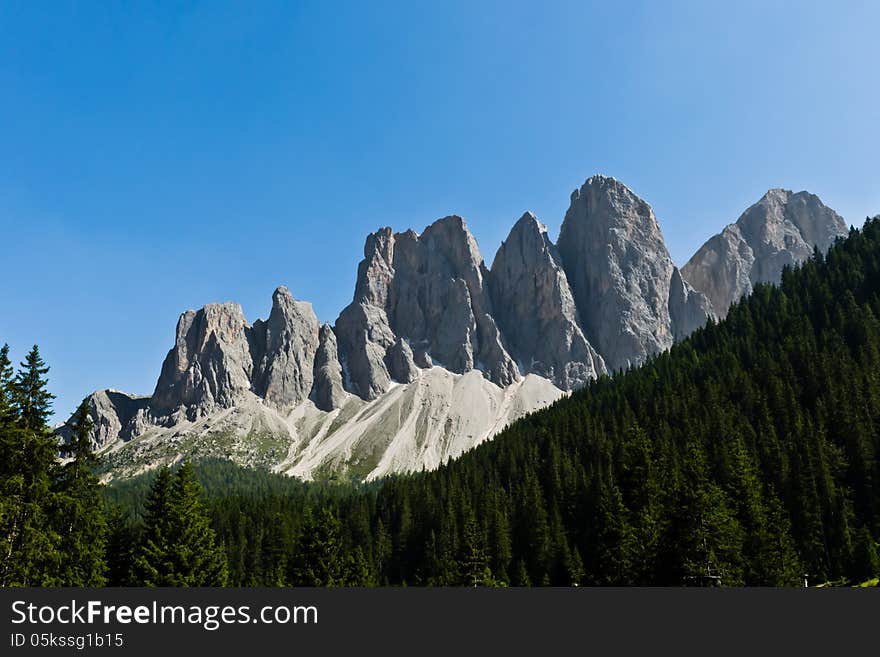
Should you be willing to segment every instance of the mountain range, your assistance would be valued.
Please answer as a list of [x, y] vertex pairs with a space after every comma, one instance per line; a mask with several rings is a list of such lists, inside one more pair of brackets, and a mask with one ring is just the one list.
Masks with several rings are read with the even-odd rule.
[[[710, 321], [718, 320], [758, 282], [778, 283], [784, 268], [806, 260], [816, 249], [823, 252], [849, 229], [843, 219], [811, 193], [772, 189], [720, 233], [710, 238], [680, 270], [672, 261], [652, 207], [616, 179], [597, 174], [573, 192], [556, 244], [536, 216], [527, 211], [515, 224], [488, 267], [462, 217], [444, 216], [419, 233], [382, 228], [367, 237], [352, 300], [333, 324], [320, 324], [310, 304], [296, 299], [286, 287], [276, 289], [269, 318], [248, 323], [238, 303], [212, 303], [183, 313], [152, 396], [141, 397], [107, 389], [90, 394], [94, 449], [101, 453], [107, 477], [124, 477], [185, 458], [219, 457], [308, 479], [371, 479], [392, 473], [432, 469], [494, 436], [511, 422], [598, 378], [641, 364]], [[63, 438], [71, 432], [69, 422], [56, 429]]]

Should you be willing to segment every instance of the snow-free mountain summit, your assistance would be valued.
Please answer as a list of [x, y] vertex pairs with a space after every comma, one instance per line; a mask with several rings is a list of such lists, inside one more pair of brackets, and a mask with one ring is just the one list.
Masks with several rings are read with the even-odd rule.
[[[333, 324], [320, 324], [310, 304], [296, 299], [284, 285], [275, 291], [269, 319], [249, 323], [236, 303], [214, 303], [183, 313], [152, 396], [138, 397], [111, 390], [96, 391], [88, 398], [94, 420], [93, 447], [102, 453], [108, 476], [128, 476], [185, 458], [226, 458], [243, 465], [269, 468], [306, 479], [368, 479], [392, 473], [434, 468], [495, 435], [511, 422], [604, 375], [639, 364], [719, 316], [759, 281], [777, 282], [784, 266], [798, 263], [848, 232], [844, 221], [812, 194], [774, 189], [700, 249], [680, 271], [672, 261], [651, 206], [616, 179], [596, 175], [574, 191], [555, 245], [536, 216], [527, 211], [515, 224], [488, 267], [462, 217], [444, 216], [419, 233], [382, 228], [367, 237], [352, 300]], [[63, 437], [70, 431], [65, 424], [57, 430]]]

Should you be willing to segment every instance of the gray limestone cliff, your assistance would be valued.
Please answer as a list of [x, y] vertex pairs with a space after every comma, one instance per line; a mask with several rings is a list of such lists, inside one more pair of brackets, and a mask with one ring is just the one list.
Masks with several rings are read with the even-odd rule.
[[519, 379], [519, 373], [494, 319], [491, 299], [486, 283], [487, 271], [473, 237], [460, 217], [450, 216], [434, 222], [419, 235], [412, 231], [393, 233], [389, 227], [368, 236], [359, 270], [353, 302], [341, 312], [335, 326], [346, 383], [351, 391], [365, 399], [374, 399], [387, 390], [398, 375], [410, 381], [414, 372], [408, 361], [425, 365], [430, 362], [457, 373], [478, 369], [499, 386], [505, 386]]
[[319, 330], [319, 345], [314, 357], [313, 387], [310, 397], [318, 408], [325, 411], [330, 411], [341, 406], [347, 395], [344, 390], [341, 365], [338, 358], [338, 354], [336, 337], [330, 325], [325, 323]]
[[490, 289], [498, 323], [509, 345], [510, 352], [524, 373], [534, 373], [549, 379], [565, 391], [577, 388], [606, 372], [604, 361], [584, 336], [571, 290], [557, 250], [549, 239], [545, 228], [532, 213], [526, 213], [515, 225], [497, 252], [491, 270]]
[[256, 395], [272, 406], [279, 408], [295, 406], [308, 398], [313, 388], [316, 353], [319, 347], [319, 323], [309, 303], [296, 301], [287, 288], [282, 286], [274, 292], [272, 309], [267, 321], [257, 320], [252, 327], [245, 319], [240, 306], [232, 303], [212, 303], [197, 311], [190, 310], [182, 314], [177, 325], [175, 344], [166, 358], [149, 407], [150, 412], [155, 418], [167, 417], [182, 412], [190, 419], [207, 415], [219, 408], [230, 408], [250, 395]]
[[697, 298], [681, 307], [680, 300], [673, 300], [673, 311], [685, 324], [677, 331], [670, 310], [670, 289], [674, 268], [656, 218], [650, 205], [617, 180], [603, 176], [593, 176], [574, 192], [560, 232], [558, 247], [586, 336], [603, 357], [609, 369], [613, 371], [642, 363], [646, 358], [671, 346], [677, 335], [683, 335], [706, 319], [699, 317], [700, 305]]
[[312, 388], [314, 373], [314, 361], [319, 342], [319, 323], [310, 303], [295, 300], [287, 288], [283, 286], [277, 289], [273, 296], [273, 306], [268, 319], [265, 323], [259, 321], [254, 324], [255, 341], [263, 355], [255, 366], [253, 391], [269, 403], [279, 407], [295, 405], [309, 397]]
[[[90, 416], [94, 424], [92, 432], [91, 446], [94, 451], [98, 451], [118, 440], [126, 441], [137, 435], [140, 425], [139, 420], [150, 402], [150, 396], [136, 396], [110, 389], [97, 390], [87, 398]], [[68, 442], [74, 437], [70, 419], [54, 431], [64, 442]]]
[[683, 339], [706, 324], [708, 318], [717, 319], [712, 305], [707, 296], [693, 288], [688, 282], [684, 280], [679, 269], [674, 266], [670, 282], [668, 307], [673, 330], [674, 340], [678, 341]]
[[217, 408], [230, 408], [250, 390], [253, 362], [251, 339], [252, 331], [244, 317], [240, 305], [233, 303], [212, 303], [197, 311], [189, 310], [181, 315], [177, 324], [175, 344], [165, 359], [150, 405], [152, 411], [157, 415], [167, 415], [183, 407], [190, 418], [202, 416]]
[[783, 268], [804, 261], [812, 254], [814, 246], [824, 253], [836, 238], [848, 234], [848, 225], [838, 214], [823, 204], [818, 197], [807, 192], [794, 193], [784, 189], [770, 189], [760, 200], [745, 211], [736, 222], [708, 240], [694, 255], [682, 269], [682, 275], [692, 286], [706, 294], [717, 314], [723, 318], [731, 304], [750, 292], [753, 285], [759, 282], [779, 283]]

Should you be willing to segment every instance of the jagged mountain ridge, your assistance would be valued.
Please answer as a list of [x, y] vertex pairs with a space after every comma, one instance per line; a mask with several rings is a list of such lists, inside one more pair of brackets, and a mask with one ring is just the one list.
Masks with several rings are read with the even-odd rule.
[[[153, 395], [147, 399], [99, 391], [89, 401], [96, 421], [93, 442], [117, 476], [186, 457], [219, 456], [304, 477], [352, 476], [362, 478], [434, 467], [491, 437], [506, 424], [601, 375], [643, 362], [727, 310], [726, 300], [740, 290], [726, 290], [698, 252], [681, 272], [672, 262], [651, 206], [614, 178], [593, 176], [574, 192], [556, 245], [533, 213], [520, 217], [488, 268], [462, 217], [448, 215], [419, 233], [382, 228], [367, 238], [352, 300], [333, 325], [319, 323], [309, 303], [297, 301], [283, 285], [275, 291], [269, 319], [248, 323], [237, 303], [215, 303], [182, 314]], [[808, 256], [812, 249], [788, 237], [794, 225], [802, 242], [824, 248], [846, 228], [841, 219], [811, 195], [771, 190], [734, 225], [749, 238], [751, 257], [720, 266], [748, 272], [752, 283]]]

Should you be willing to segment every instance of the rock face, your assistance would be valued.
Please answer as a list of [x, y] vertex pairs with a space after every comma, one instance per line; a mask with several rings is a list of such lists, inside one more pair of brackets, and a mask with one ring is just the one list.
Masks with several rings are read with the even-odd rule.
[[407, 340], [403, 338], [399, 338], [389, 349], [386, 353], [386, 363], [389, 373], [394, 380], [403, 383], [409, 383], [415, 380], [419, 375], [412, 351]]
[[391, 377], [385, 364], [385, 355], [396, 339], [388, 324], [388, 320], [384, 310], [370, 304], [356, 303], [351, 304], [344, 309], [336, 321], [335, 330], [339, 347], [342, 352], [339, 357], [343, 368], [343, 381], [346, 389], [366, 399], [374, 399], [390, 388]]
[[669, 313], [675, 341], [682, 340], [699, 328], [705, 325], [708, 318], [717, 319], [711, 303], [705, 295], [691, 287], [682, 277], [678, 268], [674, 266], [670, 282], [669, 297]]
[[315, 356], [319, 346], [319, 324], [310, 303], [296, 301], [287, 288], [282, 286], [273, 294], [273, 305], [268, 321], [257, 320], [252, 327], [245, 319], [240, 306], [232, 303], [211, 303], [200, 310], [184, 312], [178, 321], [175, 344], [166, 358], [149, 407], [150, 412], [155, 418], [172, 416], [183, 412], [190, 419], [207, 415], [218, 409], [231, 408], [253, 393], [275, 407], [293, 406], [307, 399], [313, 389]]
[[205, 415], [218, 408], [230, 408], [250, 390], [253, 362], [250, 325], [245, 321], [240, 305], [232, 303], [212, 303], [197, 311], [188, 310], [181, 315], [177, 325], [175, 345], [166, 357], [150, 404], [151, 410], [160, 415], [166, 415], [184, 407], [190, 417]]
[[254, 392], [269, 403], [279, 407], [297, 404], [309, 397], [312, 388], [314, 373], [314, 361], [319, 342], [319, 323], [310, 303], [295, 301], [288, 288], [281, 286], [273, 294], [273, 306], [268, 320], [264, 323], [257, 321], [254, 325], [254, 340], [262, 351], [262, 357], [256, 366], [253, 385]]
[[512, 354], [523, 373], [533, 373], [551, 380], [561, 389], [570, 390], [584, 385], [589, 381], [606, 372], [604, 361], [584, 336], [572, 293], [557, 250], [548, 237], [546, 229], [531, 212], [521, 217], [499, 249], [492, 265], [490, 277], [493, 307]]
[[745, 211], [738, 220], [707, 241], [682, 269], [682, 275], [695, 288], [706, 294], [719, 316], [725, 316], [730, 305], [751, 291], [753, 285], [760, 282], [778, 283], [784, 267], [804, 261], [812, 254], [814, 246], [824, 253], [837, 237], [846, 235], [848, 228], [844, 220], [835, 212], [823, 204], [815, 195], [805, 192], [794, 193], [781, 189], [770, 189], [760, 200]]
[[[639, 364], [648, 357], [671, 346], [676, 334], [670, 314], [669, 293], [674, 268], [652, 208], [619, 181], [603, 176], [593, 176], [574, 192], [560, 232], [558, 247], [586, 335], [604, 358], [609, 369], [616, 370]], [[700, 324], [695, 316], [690, 324]]]
[[389, 389], [393, 379], [412, 380], [413, 370], [409, 363], [438, 364], [457, 374], [479, 368], [493, 383], [504, 387], [519, 379], [517, 367], [507, 351], [493, 314], [491, 298], [486, 285], [487, 271], [473, 237], [460, 217], [448, 216], [429, 225], [420, 236], [413, 231], [394, 233], [386, 227], [367, 238], [352, 304], [345, 308], [336, 322], [336, 331], [348, 389], [366, 400], [374, 399]]
[[332, 327], [328, 324], [323, 324], [319, 332], [319, 345], [314, 358], [314, 364], [313, 387], [311, 397], [316, 406], [320, 409], [328, 412], [341, 406], [347, 396], [343, 387], [342, 368], [338, 358], [337, 343]]
[[[137, 434], [139, 426], [137, 419], [147, 408], [150, 401], [149, 396], [136, 396], [110, 389], [93, 392], [88, 399], [90, 415], [94, 423], [91, 446], [94, 451], [99, 451], [118, 439], [129, 440]], [[70, 420], [56, 430], [56, 434], [66, 442], [71, 440], [73, 433]]]

